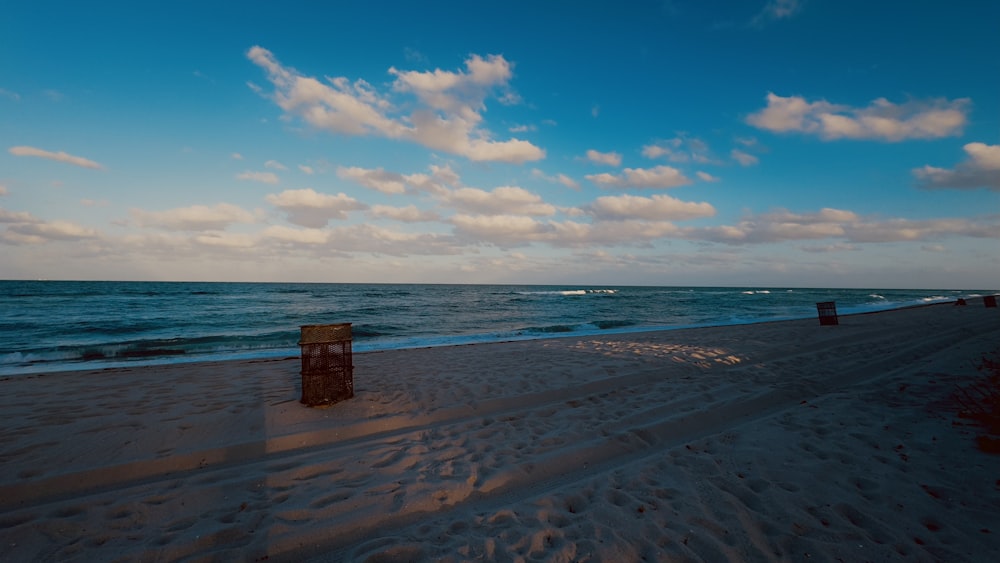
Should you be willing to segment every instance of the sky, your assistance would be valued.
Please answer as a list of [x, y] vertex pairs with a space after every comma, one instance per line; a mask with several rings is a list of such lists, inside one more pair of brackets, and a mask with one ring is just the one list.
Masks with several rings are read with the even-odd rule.
[[997, 289], [1000, 281], [1000, 2], [985, 0], [882, 2], [847, 0], [491, 1], [239, 2], [88, 2], [36, 0], [6, 4], [0, 26], [0, 279], [472, 283]]

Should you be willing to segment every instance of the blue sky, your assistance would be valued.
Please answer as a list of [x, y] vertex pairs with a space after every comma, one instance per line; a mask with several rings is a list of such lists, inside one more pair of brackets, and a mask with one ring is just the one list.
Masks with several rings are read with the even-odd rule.
[[147, 6], [130, 2], [37, 2], [7, 5], [0, 37], [0, 278], [688, 285], [997, 288], [1000, 284], [1000, 67], [1000, 2], [883, 2], [818, 0], [571, 2], [170, 2]]

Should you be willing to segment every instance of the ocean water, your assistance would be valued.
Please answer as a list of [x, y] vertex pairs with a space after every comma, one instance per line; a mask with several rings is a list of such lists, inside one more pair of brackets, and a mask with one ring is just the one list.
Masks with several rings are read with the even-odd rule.
[[929, 290], [684, 287], [348, 284], [19, 281], [0, 281], [0, 375], [206, 360], [297, 356], [300, 325], [352, 322], [354, 352], [590, 334], [632, 332], [816, 317], [816, 302], [835, 301], [840, 314], [875, 311], [997, 293], [992, 290]]

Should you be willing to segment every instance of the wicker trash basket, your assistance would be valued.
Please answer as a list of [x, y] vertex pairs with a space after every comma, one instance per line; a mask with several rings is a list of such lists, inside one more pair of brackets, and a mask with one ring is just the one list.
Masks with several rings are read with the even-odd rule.
[[301, 326], [300, 346], [301, 352], [302, 397], [300, 402], [310, 407], [331, 405], [354, 396], [352, 354], [351, 323], [342, 323], [329, 325], [309, 325]]

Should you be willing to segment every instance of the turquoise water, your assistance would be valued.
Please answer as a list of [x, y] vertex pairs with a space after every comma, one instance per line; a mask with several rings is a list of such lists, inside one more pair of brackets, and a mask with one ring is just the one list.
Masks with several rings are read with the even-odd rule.
[[354, 352], [614, 332], [628, 332], [816, 317], [816, 302], [836, 301], [839, 314], [889, 309], [996, 293], [992, 290], [937, 290], [572, 286], [362, 284], [0, 281], [0, 375], [201, 360], [297, 356], [299, 325], [352, 322]]

